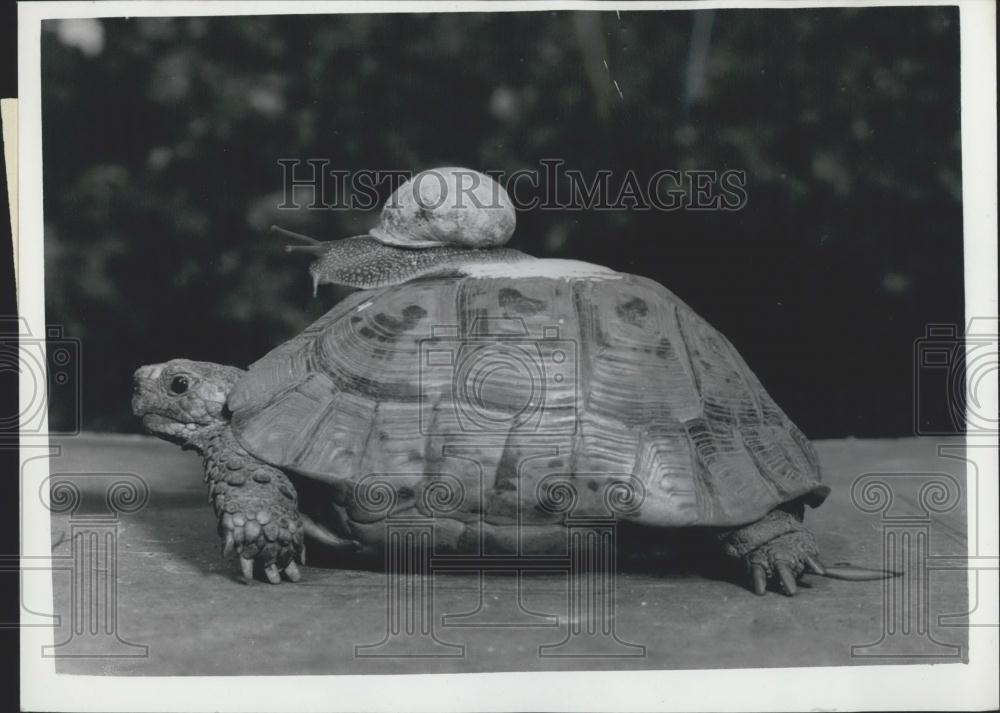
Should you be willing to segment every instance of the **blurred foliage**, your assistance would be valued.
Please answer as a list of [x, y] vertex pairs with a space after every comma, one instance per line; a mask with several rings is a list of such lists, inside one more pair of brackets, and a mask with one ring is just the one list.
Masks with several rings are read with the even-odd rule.
[[[513, 246], [538, 255], [590, 260], [652, 277], [675, 291], [735, 343], [779, 403], [812, 435], [904, 435], [911, 432], [911, 351], [926, 322], [963, 321], [958, 11], [955, 7], [576, 13], [564, 12], [121, 19], [46, 22], [42, 36], [47, 318], [82, 340], [84, 429], [136, 430], [129, 409], [132, 372], [138, 365], [179, 356], [245, 365], [306, 325], [344, 293], [310, 294], [305, 257], [285, 255], [266, 229], [272, 222], [328, 239], [361, 233], [373, 225], [378, 212], [281, 209], [281, 158], [325, 158], [337, 169], [420, 169], [446, 164], [512, 172], [554, 157], [591, 177], [598, 169], [635, 170], [641, 178], [663, 168], [744, 169], [749, 203], [741, 212], [521, 211]], [[56, 426], [73, 410], [56, 402], [51, 413]]]

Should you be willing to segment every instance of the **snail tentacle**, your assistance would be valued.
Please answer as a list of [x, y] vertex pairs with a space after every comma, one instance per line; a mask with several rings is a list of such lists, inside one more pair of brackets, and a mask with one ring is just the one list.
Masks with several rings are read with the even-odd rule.
[[284, 237], [294, 239], [309, 245], [322, 245], [322, 242], [309, 236], [286, 229], [276, 225], [270, 225], [270, 231], [281, 235]]

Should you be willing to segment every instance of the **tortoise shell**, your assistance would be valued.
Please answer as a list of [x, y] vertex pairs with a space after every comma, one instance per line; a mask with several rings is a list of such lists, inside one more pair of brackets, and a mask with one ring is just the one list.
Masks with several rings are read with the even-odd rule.
[[251, 453], [301, 479], [333, 485], [329, 517], [360, 540], [379, 539], [387, 518], [433, 515], [446, 544], [458, 547], [476, 531], [500, 541], [516, 530], [519, 541], [530, 543], [556, 536], [569, 517], [612, 517], [660, 527], [733, 526], [755, 521], [780, 504], [801, 500], [815, 507], [826, 497], [816, 454], [801, 432], [776, 405], [729, 341], [663, 286], [649, 279], [571, 261], [538, 260], [519, 266], [486, 267], [469, 276], [420, 280], [380, 290], [353, 293], [300, 334], [254, 363], [229, 395], [234, 434]]

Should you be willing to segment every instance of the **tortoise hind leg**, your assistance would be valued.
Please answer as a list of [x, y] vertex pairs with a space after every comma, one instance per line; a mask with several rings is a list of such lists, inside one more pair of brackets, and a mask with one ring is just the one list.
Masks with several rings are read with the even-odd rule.
[[729, 556], [742, 561], [750, 577], [754, 594], [763, 595], [769, 582], [775, 583], [784, 594], [791, 596], [797, 592], [797, 579], [807, 570], [822, 575], [826, 573], [818, 558], [818, 547], [812, 533], [804, 526], [801, 516], [782, 509], [775, 509], [760, 520], [722, 535], [723, 551]]

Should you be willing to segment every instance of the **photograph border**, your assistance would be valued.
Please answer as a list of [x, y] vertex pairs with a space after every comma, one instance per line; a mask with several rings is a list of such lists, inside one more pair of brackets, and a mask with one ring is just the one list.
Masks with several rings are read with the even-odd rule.
[[[22, 625], [25, 612], [51, 612], [53, 597], [51, 578], [22, 575], [51, 553], [50, 511], [34, 495], [49, 476], [50, 446], [44, 421], [41, 434], [21, 436], [20, 456], [22, 607], [21, 650], [21, 705], [24, 710], [134, 711], [363, 710], [547, 710], [728, 710], [879, 709], [885, 710], [976, 709], [995, 707], [998, 631], [987, 606], [969, 614], [969, 664], [660, 671], [597, 671], [396, 675], [115, 677], [56, 674], [54, 658], [43, 658], [43, 647], [54, 645], [52, 627]], [[915, 2], [618, 2], [308, 2], [148, 1], [64, 2], [18, 3], [18, 155], [19, 223], [14, 232], [18, 237], [19, 313], [31, 334], [45, 334], [42, 195], [41, 68], [41, 22], [46, 19], [129, 16], [227, 16], [240, 15], [585, 10], [616, 11], [719, 9], [957, 5], [961, 11], [961, 122], [966, 318], [997, 314], [997, 230], [995, 4], [976, 0], [943, 3]], [[979, 480], [976, 502], [967, 502], [971, 542], [978, 542], [977, 555], [997, 556], [997, 478]], [[967, 436], [969, 476], [998, 473], [996, 435]], [[22, 412], [38, 386], [22, 372], [20, 395]], [[995, 419], [996, 403], [979, 406]], [[969, 568], [970, 592], [977, 572]]]

